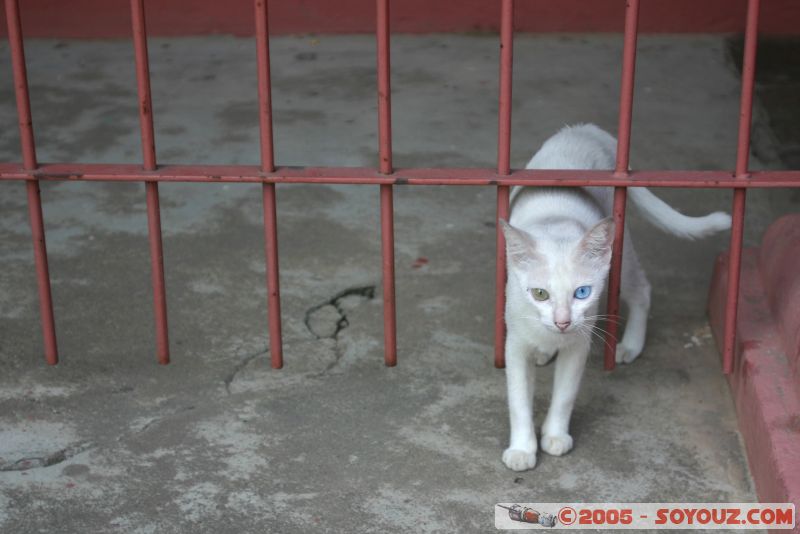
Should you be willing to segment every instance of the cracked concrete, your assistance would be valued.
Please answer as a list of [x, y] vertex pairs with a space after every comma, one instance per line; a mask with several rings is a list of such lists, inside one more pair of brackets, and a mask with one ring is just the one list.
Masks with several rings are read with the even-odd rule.
[[26, 457], [4, 461], [0, 457], [0, 471], [21, 471], [43, 467], [49, 467], [60, 463], [93, 447], [91, 442], [78, 443], [45, 455], [37, 457]]
[[236, 377], [237, 374], [256, 358], [268, 354], [268, 350], [256, 352], [241, 359], [235, 366], [231, 372], [224, 378], [224, 382], [225, 388], [228, 394], [230, 394], [230, 386]]
[[319, 339], [324, 338], [337, 339], [340, 331], [349, 326], [347, 311], [360, 304], [365, 299], [372, 299], [375, 295], [375, 285], [361, 287], [349, 288], [338, 293], [330, 299], [307, 310], [305, 317], [305, 324], [309, 331]]
[[[0, 471], [0, 531], [85, 533], [402, 532], [484, 532], [491, 529], [495, 501], [749, 501], [755, 498], [728, 393], [704, 316], [705, 299], [713, 258], [728, 245], [726, 234], [693, 244], [666, 237], [631, 213], [631, 227], [654, 290], [647, 348], [637, 363], [605, 374], [598, 346], [594, 349], [571, 426], [576, 448], [562, 459], [542, 455], [535, 470], [517, 475], [499, 462], [508, 432], [503, 373], [492, 368], [495, 192], [492, 188], [400, 187], [395, 188], [398, 343], [399, 364], [391, 370], [383, 366], [378, 188], [365, 186], [279, 185], [278, 196], [285, 369], [269, 369], [261, 196], [258, 185], [163, 184], [161, 190], [172, 364], [159, 367], [154, 354], [144, 190], [141, 184], [42, 183], [61, 364], [47, 368], [42, 353], [24, 186], [0, 182], [0, 462], [7, 467], [26, 457], [42, 459], [40, 467]], [[394, 36], [393, 41], [393, 129], [396, 166], [494, 166], [496, 145], [497, 41], [493, 36]], [[738, 87], [724, 37], [640, 37], [632, 152], [634, 168], [731, 168], [735, 155]], [[281, 165], [373, 165], [377, 161], [373, 37], [276, 38], [272, 43], [276, 155]], [[150, 40], [157, 148], [161, 162], [258, 163], [255, 48], [250, 40], [212, 37]], [[41, 41], [26, 46], [40, 161], [138, 162], [139, 148], [131, 47], [128, 41]], [[616, 120], [621, 44], [620, 36], [520, 35], [516, 39], [512, 164], [520, 167], [542, 141], [566, 122], [592, 121], [613, 132]], [[778, 214], [797, 210], [797, 199], [780, 191], [749, 191], [746, 241], [752, 244]], [[729, 192], [664, 190], [657, 193], [689, 214], [730, 208]], [[758, 107], [754, 167], [781, 168], [764, 109]], [[16, 125], [10, 77], [0, 81], [0, 124]], [[539, 369], [535, 401], [540, 424], [553, 377], [552, 366]], [[0, 129], [0, 160], [19, 160], [16, 131]], [[0, 71], [9, 73], [7, 46], [0, 43]]]

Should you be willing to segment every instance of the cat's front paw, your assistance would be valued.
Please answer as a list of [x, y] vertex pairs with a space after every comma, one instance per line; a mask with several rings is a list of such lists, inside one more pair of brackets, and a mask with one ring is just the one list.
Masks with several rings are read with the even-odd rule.
[[540, 444], [542, 449], [549, 454], [556, 456], [560, 456], [571, 450], [573, 446], [573, 438], [568, 434], [560, 434], [558, 435], [545, 435], [541, 438], [541, 442]]
[[507, 448], [502, 455], [502, 462], [510, 469], [516, 471], [522, 471], [532, 469], [536, 464], [536, 451], [527, 451], [519, 449], [515, 449]]

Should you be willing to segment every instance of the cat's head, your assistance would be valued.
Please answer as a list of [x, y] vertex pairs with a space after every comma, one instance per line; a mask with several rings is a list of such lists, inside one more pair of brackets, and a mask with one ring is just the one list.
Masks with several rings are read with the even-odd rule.
[[555, 333], [571, 333], [579, 330], [594, 314], [608, 274], [615, 231], [614, 221], [609, 216], [584, 233], [574, 225], [567, 231], [555, 236], [544, 232], [538, 237], [500, 220], [506, 241], [508, 268], [523, 291], [528, 304], [525, 317], [531, 320], [538, 320], [547, 329]]

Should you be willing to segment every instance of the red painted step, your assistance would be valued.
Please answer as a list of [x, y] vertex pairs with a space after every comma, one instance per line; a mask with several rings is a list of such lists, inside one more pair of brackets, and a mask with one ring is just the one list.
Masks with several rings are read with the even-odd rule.
[[[794, 502], [800, 510], [800, 215], [788, 215], [773, 223], [764, 236], [761, 247], [745, 249], [742, 264], [734, 372], [728, 378], [736, 406], [740, 430], [745, 441], [750, 468], [755, 481], [758, 497], [761, 502]], [[724, 303], [728, 274], [728, 255], [724, 253], [717, 258], [711, 284], [708, 307], [711, 326], [719, 347], [723, 336]], [[800, 527], [795, 527], [794, 532], [800, 534]]]

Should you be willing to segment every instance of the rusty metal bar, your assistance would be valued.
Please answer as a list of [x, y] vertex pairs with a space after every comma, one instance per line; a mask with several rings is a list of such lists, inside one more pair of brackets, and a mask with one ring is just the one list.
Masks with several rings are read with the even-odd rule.
[[385, 365], [391, 367], [397, 364], [396, 346], [396, 312], [395, 295], [394, 242], [393, 195], [392, 185], [380, 185], [381, 222], [382, 250], [383, 291], [384, 295], [384, 359]]
[[272, 117], [271, 82], [270, 53], [269, 48], [269, 29], [268, 6], [267, 0], [254, 0], [256, 31], [256, 41], [259, 107], [261, 169], [268, 173], [273, 172], [275, 168], [274, 161], [273, 128]]
[[505, 367], [505, 339], [506, 335], [505, 314], [505, 287], [507, 279], [505, 242], [499, 221], [500, 219], [509, 220], [510, 186], [498, 186], [496, 201], [496, 255], [495, 288], [495, 306], [494, 329], [495, 334], [494, 363], [496, 368], [501, 369]]
[[[268, 323], [271, 366], [279, 370], [283, 365], [281, 308], [280, 295], [276, 192], [275, 184], [264, 182], [262, 186], [262, 195], [264, 218], [265, 253], [268, 300]], [[269, 42], [269, 24], [267, 0], [255, 0], [254, 5], [255, 11], [258, 79], [261, 161], [261, 171], [265, 173], [274, 172], [274, 159]]]
[[[168, 364], [170, 359], [168, 333], [165, 283], [164, 275], [162, 239], [158, 182], [153, 180], [145, 181], [148, 221], [149, 245], [150, 249], [156, 335], [157, 355], [159, 364]], [[154, 135], [145, 14], [143, 0], [131, 0], [131, 15], [138, 90], [140, 123], [143, 161], [143, 166], [146, 171], [154, 171], [157, 167]]]
[[46, 362], [50, 365], [56, 365], [59, 360], [55, 327], [46, 244], [39, 181], [33, 180], [26, 182], [29, 216], [33, 243], [42, 328]]
[[[389, 0], [376, 0], [376, 36], [377, 46], [379, 149], [379, 172], [384, 175], [392, 174], [391, 105], [390, 62], [390, 31]], [[394, 234], [393, 189], [392, 184], [381, 184], [380, 195], [382, 257], [384, 315], [384, 358], [386, 366], [395, 366], [397, 362], [396, 335], [395, 265], [394, 258]]]
[[[513, 32], [514, 0], [503, 0], [501, 6], [500, 57], [498, 127], [497, 175], [503, 176], [510, 174], [512, 86], [513, 56]], [[505, 317], [505, 287], [507, 278], [505, 242], [499, 219], [509, 220], [509, 200], [510, 192], [509, 185], [501, 184], [497, 188], [495, 299], [495, 346], [494, 363], [496, 368], [505, 368], [505, 338], [506, 334]]]
[[392, 154], [391, 104], [390, 43], [390, 31], [389, 0], [376, 0], [376, 30], [379, 113], [379, 154], [380, 160], [379, 167], [381, 174], [389, 174], [393, 173]]
[[18, 124], [23, 160], [24, 169], [36, 169], [37, 163], [35, 144], [32, 122], [25, 56], [20, 13], [18, 0], [5, 0], [5, 5], [9, 43], [12, 59], [12, 64], [18, 119]]
[[272, 368], [277, 369], [283, 368], [282, 335], [280, 294], [277, 225], [276, 193], [275, 184], [265, 183], [262, 187], [262, 201], [264, 212], [264, 229], [267, 285], [268, 295], [268, 325], [269, 331], [270, 361]]
[[501, 9], [500, 54], [499, 93], [498, 132], [497, 175], [510, 175], [510, 151], [511, 129], [513, 52], [513, 28], [514, 0], [502, 0]]
[[[746, 190], [742, 188], [735, 188], [733, 198], [733, 216], [730, 243], [728, 281], [724, 322], [723, 357], [723, 372], [730, 375], [735, 365], [737, 315], [746, 201]], [[745, 37], [743, 65], [736, 167], [735, 172], [736, 179], [744, 181], [748, 178], [748, 169], [756, 60], [759, 8], [759, 0], [749, 0], [748, 4]]]
[[[48, 364], [53, 365], [58, 364], [58, 353], [44, 226], [39, 184], [38, 180], [29, 180], [26, 185], [27, 191], [29, 218], [31, 229], [38, 290], [45, 357]], [[21, 20], [18, 0], [5, 0], [5, 7], [11, 55], [18, 117], [18, 123], [24, 169], [28, 171], [37, 169], [37, 162], [30, 104]]]
[[151, 259], [152, 285], [154, 300], [154, 313], [156, 332], [157, 355], [159, 363], [165, 365], [170, 362], [169, 341], [168, 336], [167, 313], [163, 260], [163, 251], [161, 237], [160, 205], [158, 187], [157, 182], [145, 182], [149, 241], [149, 246]]
[[800, 188], [800, 170], [751, 171], [745, 176], [737, 178], [733, 171], [667, 170], [635, 170], [623, 175], [610, 171], [518, 169], [507, 175], [498, 175], [495, 169], [479, 168], [399, 168], [389, 175], [382, 174], [373, 168], [355, 167], [277, 167], [273, 173], [264, 172], [256, 165], [163, 165], [152, 171], [143, 170], [140, 165], [124, 164], [45, 163], [32, 170], [26, 170], [21, 163], [0, 163], [0, 180], [102, 181], [113, 182], [139, 182], [148, 181], [172, 183], [185, 182], [226, 183], [307, 183], [364, 185], [393, 184], [400, 185], [523, 186], [574, 187], [586, 186], [690, 188], [713, 189], [758, 188]]
[[733, 214], [729, 250], [728, 280], [726, 294], [726, 300], [724, 316], [723, 353], [723, 371], [726, 375], [733, 372], [736, 354], [736, 325], [738, 310], [738, 300], [742, 253], [743, 246], [744, 218], [746, 202], [746, 189], [736, 188], [733, 192], [732, 216]]
[[[621, 82], [617, 148], [615, 174], [619, 176], [628, 176], [633, 98], [635, 77], [636, 45], [637, 45], [639, 0], [627, 0], [625, 21], [622, 77]], [[607, 311], [608, 319], [606, 326], [607, 330], [604, 360], [604, 369], [614, 370], [618, 328], [619, 300], [620, 292], [627, 188], [618, 186], [614, 191], [613, 217], [615, 222], [615, 237], [609, 276]]]

